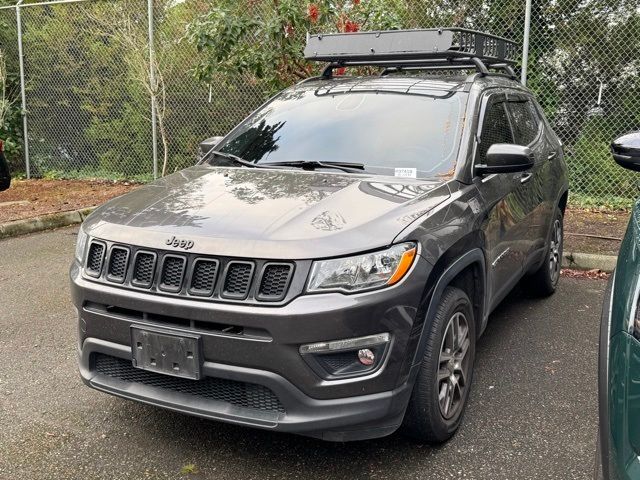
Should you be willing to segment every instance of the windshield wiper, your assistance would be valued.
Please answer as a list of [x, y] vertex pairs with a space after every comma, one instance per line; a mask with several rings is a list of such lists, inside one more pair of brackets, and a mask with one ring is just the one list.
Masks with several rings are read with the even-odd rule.
[[314, 170], [318, 168], [331, 168], [340, 170], [351, 173], [362, 173], [365, 169], [365, 165], [358, 163], [323, 161], [317, 161], [304, 160], [300, 161], [291, 161], [269, 162], [261, 164], [264, 166], [298, 167], [307, 170]]
[[209, 156], [216, 156], [231, 160], [237, 163], [250, 168], [269, 168], [246, 160], [242, 158], [232, 154], [218, 151], [214, 150], [210, 150], [202, 159], [201, 161], [205, 161]]

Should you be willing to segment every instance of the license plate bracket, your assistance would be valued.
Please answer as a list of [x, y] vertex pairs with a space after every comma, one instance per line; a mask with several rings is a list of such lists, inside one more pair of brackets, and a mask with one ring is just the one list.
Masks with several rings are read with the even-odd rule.
[[201, 378], [201, 337], [198, 335], [169, 332], [171, 331], [136, 326], [131, 325], [132, 362], [134, 367], [145, 370], [172, 376], [197, 380]]

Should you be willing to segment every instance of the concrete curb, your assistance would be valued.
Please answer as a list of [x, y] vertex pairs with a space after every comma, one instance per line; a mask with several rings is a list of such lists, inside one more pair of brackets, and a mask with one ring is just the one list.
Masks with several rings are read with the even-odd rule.
[[597, 269], [606, 272], [612, 272], [615, 268], [617, 260], [617, 256], [609, 255], [591, 254], [576, 252], [565, 252], [563, 255], [562, 267], [583, 270], [592, 270]]
[[63, 227], [81, 223], [96, 207], [92, 207], [74, 211], [60, 212], [52, 214], [0, 224], [0, 239], [37, 232], [45, 230]]

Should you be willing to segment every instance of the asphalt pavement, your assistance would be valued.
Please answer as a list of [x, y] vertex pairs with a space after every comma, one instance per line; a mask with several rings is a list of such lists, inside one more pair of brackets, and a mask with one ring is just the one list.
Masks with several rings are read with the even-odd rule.
[[379, 440], [341, 444], [239, 427], [185, 416], [113, 397], [82, 385], [76, 369], [76, 315], [69, 298], [68, 267], [73, 254], [77, 226], [0, 241], [0, 479], [127, 479], [150, 478], [235, 479], [290, 478], [323, 479], [399, 478], [406, 479], [583, 479], [591, 477], [597, 428], [597, 333], [604, 281], [562, 278], [560, 290], [549, 299], [535, 300], [519, 288], [492, 314], [486, 334], [479, 340], [474, 383], [467, 412], [460, 430], [450, 442], [438, 448], [417, 445], [396, 434]]

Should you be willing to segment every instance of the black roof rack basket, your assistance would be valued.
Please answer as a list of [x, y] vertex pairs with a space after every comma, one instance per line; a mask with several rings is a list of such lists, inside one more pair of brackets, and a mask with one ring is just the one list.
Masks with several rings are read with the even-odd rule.
[[474, 68], [483, 74], [489, 73], [489, 68], [504, 70], [513, 77], [512, 65], [516, 63], [519, 50], [517, 43], [504, 38], [472, 30], [457, 28], [439, 28], [434, 29], [377, 31], [350, 33], [308, 35], [304, 53], [306, 60], [330, 62], [323, 75], [330, 76], [333, 68], [345, 66], [378, 66], [395, 69], [423, 69]]

